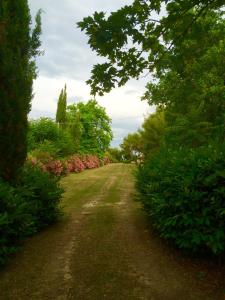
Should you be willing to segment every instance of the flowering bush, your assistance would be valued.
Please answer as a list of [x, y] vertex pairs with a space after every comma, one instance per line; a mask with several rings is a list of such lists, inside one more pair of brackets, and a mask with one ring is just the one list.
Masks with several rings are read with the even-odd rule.
[[111, 162], [107, 156], [100, 161], [98, 157], [94, 155], [88, 155], [82, 156], [74, 155], [70, 157], [66, 160], [55, 160], [49, 155], [47, 154], [42, 157], [31, 157], [33, 156], [28, 157], [28, 161], [34, 166], [38, 167], [43, 171], [50, 173], [56, 176], [60, 176], [68, 174], [73, 172], [77, 173], [81, 172], [85, 169], [92, 169], [100, 167], [101, 165], [105, 165]]
[[83, 171], [85, 169], [85, 165], [84, 164], [80, 158], [77, 156], [75, 155], [71, 157], [67, 160], [67, 169], [69, 173], [72, 172], [78, 173]]
[[51, 173], [52, 174], [58, 176], [60, 176], [66, 173], [65, 166], [62, 161], [58, 160], [54, 160], [53, 158], [49, 157], [48, 160], [46, 159], [43, 161], [35, 157], [31, 157], [27, 159], [29, 163], [30, 161], [31, 165], [39, 167], [42, 171]]
[[100, 161], [97, 156], [91, 155], [87, 155], [82, 157], [82, 161], [85, 166], [86, 169], [91, 169], [100, 167]]
[[42, 166], [42, 170], [45, 171], [46, 171], [57, 176], [60, 176], [64, 174], [64, 168], [63, 163], [59, 160], [52, 160]]

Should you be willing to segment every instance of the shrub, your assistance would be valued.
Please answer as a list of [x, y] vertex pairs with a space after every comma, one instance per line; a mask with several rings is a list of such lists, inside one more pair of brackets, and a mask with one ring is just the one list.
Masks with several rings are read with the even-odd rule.
[[84, 165], [86, 169], [91, 169], [100, 167], [100, 162], [97, 156], [93, 155], [86, 155], [81, 158]]
[[211, 146], [194, 150], [162, 150], [160, 153], [140, 167], [137, 176], [137, 186], [140, 192], [140, 198], [155, 227], [159, 230], [162, 236], [174, 241], [179, 247], [193, 251], [209, 250], [216, 254], [222, 253], [225, 249], [225, 164], [224, 156], [225, 152], [225, 147], [221, 145], [220, 149]]
[[67, 166], [69, 174], [71, 172], [73, 172], [78, 173], [83, 171], [85, 168], [85, 166], [83, 162], [82, 161], [78, 156], [75, 155], [71, 157], [67, 160]]
[[49, 152], [44, 150], [44, 148], [43, 150], [41, 146], [40, 148], [36, 148], [36, 149], [29, 153], [28, 158], [28, 159], [36, 157], [35, 158], [39, 161], [37, 162], [46, 163], [48, 162], [54, 158], [55, 158], [55, 152], [52, 152], [49, 148], [48, 150], [50, 150]]
[[46, 171], [56, 176], [60, 176], [64, 174], [64, 168], [63, 163], [59, 160], [50, 160], [50, 161], [43, 165], [42, 168], [43, 171]]
[[58, 179], [45, 172], [43, 172], [37, 167], [27, 163], [20, 176], [19, 182], [12, 186], [0, 179], [0, 265], [4, 264], [8, 256], [14, 252], [15, 252], [20, 241], [25, 237], [34, 233], [53, 222], [57, 219], [60, 214], [59, 203], [63, 191], [59, 186]]
[[39, 158], [39, 156], [41, 161], [42, 159], [42, 157], [45, 156], [49, 156], [53, 158], [57, 158], [57, 155], [58, 149], [55, 143], [51, 141], [45, 140], [37, 146], [36, 147], [32, 152], [30, 152], [31, 155], [36, 157]]
[[57, 140], [59, 134], [58, 131], [58, 127], [54, 120], [47, 118], [39, 118], [41, 119], [31, 121], [29, 124], [29, 131], [28, 138], [33, 141], [33, 147], [39, 146], [40, 144], [41, 143], [47, 140], [48, 141], [53, 141]]
[[66, 161], [53, 159], [53, 157], [48, 153], [36, 151], [34, 151], [33, 150], [32, 155], [36, 155], [34, 156], [29, 156], [27, 161], [34, 166], [38, 167], [43, 171], [48, 172], [56, 176], [60, 176], [68, 173]]
[[4, 264], [6, 259], [9, 254], [15, 252], [18, 241], [24, 237], [27, 233], [31, 233], [34, 231], [32, 218], [28, 212], [27, 204], [21, 196], [21, 195], [17, 193], [15, 188], [12, 187], [8, 184], [0, 179], [0, 265]]
[[85, 169], [91, 169], [100, 167], [102, 165], [106, 164], [110, 162], [108, 158], [106, 156], [101, 162], [98, 157], [93, 155], [86, 155], [81, 157], [77, 155], [70, 156], [68, 159], [62, 160], [53, 159], [51, 155], [47, 153], [41, 152], [37, 150], [32, 152], [32, 154], [28, 158], [29, 165], [30, 164], [37, 167], [43, 171], [47, 172], [56, 176], [60, 176], [65, 175], [72, 172], [78, 173], [83, 171]]
[[59, 128], [57, 124], [52, 119], [46, 118], [41, 118], [30, 122], [29, 126], [28, 143], [28, 147], [29, 151], [40, 152], [46, 152], [50, 154], [54, 158], [67, 156], [72, 154], [75, 152], [76, 148], [75, 144], [73, 140], [72, 136], [66, 128]]
[[23, 170], [21, 175], [20, 180], [17, 186], [17, 190], [22, 197], [29, 206], [29, 210], [35, 222], [35, 226], [37, 230], [50, 224], [56, 220], [60, 213], [60, 209], [59, 207], [61, 196], [63, 191], [59, 184], [59, 178], [41, 170], [37, 167], [27, 163]]

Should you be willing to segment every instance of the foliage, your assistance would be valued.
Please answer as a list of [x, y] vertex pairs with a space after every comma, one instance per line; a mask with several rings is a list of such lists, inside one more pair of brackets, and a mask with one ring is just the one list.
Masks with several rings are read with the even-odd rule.
[[78, 173], [83, 171], [85, 169], [85, 165], [80, 157], [76, 155], [75, 155], [71, 157], [67, 160], [67, 168], [69, 173], [72, 172]]
[[52, 160], [54, 159], [51, 160], [46, 163], [42, 165], [41, 169], [44, 171], [46, 171], [56, 176], [62, 176], [60, 175], [64, 174], [64, 167], [63, 163], [59, 160]]
[[[223, 99], [225, 94], [223, 65], [225, 52], [225, 40], [224, 36], [225, 28], [225, 23], [223, 18], [218, 14], [211, 12], [210, 14], [198, 19], [192, 30], [188, 32], [183, 40], [175, 43], [172, 51], [167, 56], [167, 60], [165, 64], [161, 65], [160, 72], [157, 76], [157, 82], [147, 84], [148, 89], [144, 98], [148, 100], [150, 104], [160, 105], [165, 107], [165, 119], [167, 124], [168, 130], [166, 138], [168, 143], [172, 144], [177, 147], [181, 145], [187, 145], [190, 147], [198, 147], [208, 143], [211, 138], [216, 138], [219, 142], [224, 139], [224, 124], [225, 116], [224, 112], [225, 108]], [[168, 38], [172, 39], [175, 34], [172, 30]], [[180, 31], [184, 25], [181, 21]]]
[[40, 153], [48, 152], [53, 158], [61, 158], [69, 156], [76, 153], [97, 155], [103, 158], [104, 155], [109, 146], [112, 137], [112, 133], [110, 125], [111, 121], [107, 115], [104, 108], [98, 105], [96, 101], [92, 100], [85, 103], [79, 103], [68, 106], [66, 113], [66, 122], [63, 122], [63, 126], [59, 126], [55, 121], [49, 118], [41, 118], [37, 120], [30, 121], [29, 126], [28, 142], [30, 154], [35, 157], [40, 155]]
[[[154, 115], [145, 120], [142, 129], [133, 136], [126, 138], [122, 147], [127, 157], [132, 157], [137, 151], [145, 153], [146, 160], [138, 173], [138, 186], [144, 206], [156, 228], [160, 231], [161, 235], [174, 241], [179, 247], [195, 251], [205, 249], [217, 254], [224, 251], [225, 238], [224, 225], [224, 147], [220, 146], [224, 143], [225, 108], [223, 99], [225, 95], [224, 80], [224, 62], [225, 26], [223, 9], [224, 1], [178, 1], [172, 0], [166, 1], [144, 1], [135, 1], [130, 5], [112, 13], [108, 17], [103, 13], [96, 13], [91, 17], [86, 18], [77, 25], [86, 32], [89, 38], [89, 44], [99, 55], [108, 59], [105, 63], [94, 66], [91, 78], [88, 82], [91, 86], [92, 93], [101, 95], [115, 87], [124, 85], [130, 78], [138, 78], [145, 69], [153, 76], [153, 80], [147, 84], [147, 90], [143, 97], [149, 104], [158, 106], [160, 110]], [[166, 10], [166, 14], [159, 14], [164, 5]], [[152, 18], [152, 12], [156, 13], [155, 19]]]
[[[108, 148], [112, 137], [112, 133], [110, 125], [111, 121], [107, 115], [104, 108], [99, 105], [95, 100], [91, 100], [86, 103], [82, 103], [82, 102], [68, 106], [67, 111], [68, 120], [70, 120], [69, 127], [74, 129], [73, 124], [74, 121], [76, 126], [80, 141], [79, 151], [84, 154], [88, 154], [89, 153], [98, 155], [103, 156], [105, 152]], [[79, 119], [80, 125], [76, 125]]]
[[109, 158], [110, 161], [114, 163], [120, 162], [124, 159], [122, 157], [122, 153], [121, 149], [117, 148], [109, 148], [107, 152], [108, 153], [106, 153]]
[[56, 220], [60, 213], [59, 204], [62, 194], [62, 190], [59, 186], [57, 178], [51, 176], [47, 173], [42, 172], [39, 168], [27, 164], [20, 175], [20, 180], [13, 186], [0, 179], [0, 265], [4, 264], [9, 255], [15, 252], [21, 240], [27, 236], [32, 234]]
[[128, 161], [137, 161], [141, 156], [141, 147], [140, 138], [140, 134], [137, 132], [138, 133], [128, 134], [128, 136], [124, 138], [123, 142], [120, 146], [123, 159], [123, 160]]
[[[98, 94], [102, 95], [106, 92], [108, 92], [117, 85], [122, 86], [131, 78], [138, 78], [143, 71], [157, 72], [166, 61], [168, 53], [172, 51], [173, 45], [183, 39], [187, 33], [195, 24], [198, 19], [208, 13], [209, 15], [213, 10], [218, 9], [224, 5], [224, 0], [199, 0], [187, 1], [183, 0], [179, 1], [173, 0], [166, 1], [158, 0], [153, 1], [147, 0], [140, 1], [136, 0], [130, 5], [127, 5], [107, 16], [102, 12], [95, 12], [93, 16], [86, 17], [82, 21], [78, 23], [78, 27], [87, 34], [89, 40], [88, 42], [91, 48], [96, 51], [98, 55], [107, 58], [105, 63], [95, 65], [93, 69], [91, 79], [87, 82], [91, 85], [92, 94]], [[169, 35], [172, 30], [173, 36]], [[166, 10], [166, 13], [159, 13]], [[155, 18], [151, 17], [155, 14]]]
[[30, 228], [32, 227], [32, 219], [28, 213], [26, 212], [27, 208], [27, 204], [23, 201], [22, 196], [15, 192], [15, 188], [12, 187], [7, 183], [0, 179], [0, 266], [4, 263], [8, 255], [14, 253], [16, 249], [16, 245], [18, 241], [23, 238], [26, 232], [30, 232]]
[[[223, 175], [224, 163], [224, 147], [220, 146], [224, 141], [224, 100], [224, 77], [221, 65], [224, 63], [224, 35], [225, 25], [224, 20], [218, 13], [212, 12], [198, 19], [182, 40], [175, 42], [172, 50], [168, 53], [166, 62], [158, 68], [157, 81], [148, 84], [148, 90], [143, 98], [148, 99], [150, 104], [157, 104], [164, 108], [164, 113], [166, 125], [166, 130], [163, 135], [164, 142], [160, 146], [161, 150], [148, 160], [138, 174], [138, 187], [142, 195], [141, 197], [145, 208], [151, 218], [153, 223], [160, 232], [162, 236], [173, 240], [179, 247], [195, 251], [205, 249], [217, 254], [224, 251], [225, 237], [223, 216], [224, 204], [224, 179]], [[175, 35], [174, 30], [170, 30], [167, 36], [170, 41]], [[184, 19], [177, 28], [181, 31], [184, 25]]]
[[134, 133], [130, 134], [124, 138], [123, 142], [120, 146], [121, 150], [117, 149], [113, 150], [112, 154], [118, 155], [118, 161], [136, 161], [146, 159], [156, 154], [164, 144], [165, 137], [167, 132], [167, 126], [164, 115], [165, 115], [165, 109], [160, 109], [158, 108], [156, 112], [150, 115], [145, 119], [141, 129]]
[[139, 140], [140, 146], [141, 151], [145, 158], [149, 157], [157, 153], [160, 149], [160, 148], [163, 144], [166, 131], [166, 124], [163, 110], [157, 110], [156, 113], [150, 115], [145, 119], [141, 129], [139, 132], [140, 136]]
[[36, 17], [36, 24], [33, 31], [31, 31], [31, 20], [27, 0], [4, 0], [0, 2], [0, 56], [1, 60], [0, 77], [0, 141], [0, 156], [5, 159], [0, 160], [0, 176], [4, 178], [8, 181], [12, 181], [16, 176], [20, 168], [23, 164], [26, 158], [26, 153], [27, 115], [30, 109], [30, 104], [32, 97], [32, 82], [36, 75], [36, 69], [34, 59], [39, 53], [40, 42], [39, 38], [41, 31], [41, 24], [40, 11]]
[[47, 172], [55, 176], [61, 176], [66, 175], [73, 172], [77, 173], [81, 172], [86, 169], [90, 169], [97, 168], [103, 165], [110, 163], [110, 161], [109, 157], [105, 156], [101, 159], [100, 159], [95, 155], [79, 155], [75, 154], [71, 156], [66, 159], [55, 159], [52, 157], [47, 153], [36, 153], [40, 156], [36, 156], [38, 157], [29, 156], [28, 161], [31, 165], [38, 167], [41, 171]]
[[56, 117], [56, 121], [59, 125], [64, 126], [65, 126], [66, 122], [66, 113], [67, 103], [67, 99], [66, 84], [63, 90], [62, 88], [62, 90], [59, 97], [57, 107]]
[[225, 220], [224, 216], [225, 212], [225, 171], [224, 173], [225, 165], [224, 159], [225, 151], [225, 146], [211, 145], [193, 150], [187, 149], [171, 150], [165, 149], [153, 158], [148, 161], [144, 166], [140, 167], [137, 178], [137, 186], [140, 192], [140, 196], [145, 208], [153, 223], [162, 236], [174, 241], [179, 247], [193, 251], [209, 250], [216, 254], [222, 253], [225, 249]]
[[29, 135], [33, 136], [31, 138], [34, 144], [31, 150], [41, 143], [42, 143], [47, 140], [48, 141], [53, 141], [53, 142], [58, 139], [59, 130], [58, 129], [57, 125], [52, 119], [48, 118], [41, 118], [39, 119], [30, 121], [29, 126], [30, 128]]
[[71, 135], [70, 135], [69, 131], [64, 128], [58, 128], [58, 126], [52, 119], [46, 118], [39, 118], [41, 119], [30, 121], [29, 126], [28, 142], [29, 147], [28, 147], [30, 151], [34, 151], [33, 156], [36, 156], [36, 152], [48, 152], [51, 156], [56, 157], [62, 157], [70, 155], [74, 153], [76, 148]]
[[56, 220], [60, 213], [59, 206], [60, 201], [61, 197], [63, 191], [59, 184], [59, 180], [57, 177], [53, 176], [46, 172], [44, 172], [31, 164], [27, 163], [24, 167], [18, 183], [17, 184], [17, 189], [28, 204], [29, 205], [29, 209], [35, 221], [35, 227], [37, 230], [50, 224]]
[[47, 155], [48, 156], [55, 157], [56, 159], [57, 155], [57, 152], [58, 150], [54, 142], [46, 140], [45, 140], [34, 148], [34, 150], [29, 152], [29, 156], [30, 155], [37, 158], [40, 157]]
[[86, 169], [91, 169], [100, 167], [100, 161], [97, 156], [93, 155], [84, 155], [86, 156], [82, 156], [81, 159]]
[[67, 129], [63, 128], [60, 128], [59, 131], [58, 139], [54, 142], [55, 148], [56, 146], [57, 151], [55, 152], [56, 156], [62, 158], [62, 157], [66, 157], [75, 153], [77, 148], [76, 149], [76, 144], [75, 144], [73, 139], [70, 133]]
[[77, 106], [76, 105], [68, 106], [66, 114], [66, 127], [71, 136], [72, 139], [75, 146], [75, 152], [78, 152], [80, 149], [81, 138], [82, 132], [82, 125], [80, 117], [80, 113]]

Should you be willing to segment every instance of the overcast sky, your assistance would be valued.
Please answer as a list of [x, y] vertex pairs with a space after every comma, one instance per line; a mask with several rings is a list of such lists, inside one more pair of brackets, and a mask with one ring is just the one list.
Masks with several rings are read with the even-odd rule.
[[[80, 101], [87, 101], [91, 99], [89, 87], [84, 83], [89, 78], [93, 64], [101, 61], [101, 58], [97, 57], [96, 53], [92, 52], [87, 43], [87, 36], [77, 28], [76, 22], [96, 11], [101, 11], [108, 12], [116, 10], [122, 6], [132, 3], [132, 0], [115, 0], [111, 1], [99, 0], [81, 0], [77, 1], [71, 0], [28, 0], [33, 17], [40, 7], [44, 11], [42, 15], [42, 28], [43, 32], [41, 37], [44, 54], [37, 61], [39, 72], [38, 78], [34, 83], [34, 96], [30, 118], [36, 118], [43, 116], [55, 118], [58, 96], [65, 83], [67, 84], [68, 98], [68, 103], [74, 103]], [[154, 110], [147, 103], [139, 100], [144, 91], [145, 81], [143, 80], [138, 81], [132, 80], [124, 87], [116, 89], [102, 97], [95, 97], [99, 104], [106, 108], [107, 114], [112, 118], [112, 126], [114, 135], [113, 146], [119, 145], [128, 133], [136, 131], [141, 125], [145, 115]]]

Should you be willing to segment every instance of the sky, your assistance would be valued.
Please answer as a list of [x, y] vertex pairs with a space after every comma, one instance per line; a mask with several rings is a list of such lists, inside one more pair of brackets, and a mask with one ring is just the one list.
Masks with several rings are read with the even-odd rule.
[[[68, 103], [76, 103], [80, 101], [87, 101], [91, 99], [89, 86], [85, 83], [90, 77], [91, 70], [93, 65], [102, 61], [89, 47], [86, 35], [78, 29], [76, 23], [96, 11], [103, 11], [107, 13], [114, 11], [123, 6], [132, 3], [132, 0], [115, 0], [111, 1], [99, 0], [81, 0], [77, 1], [71, 0], [28, 0], [32, 16], [34, 17], [39, 8], [43, 10], [42, 17], [42, 33], [41, 38], [42, 44], [41, 48], [45, 54], [37, 59], [38, 72], [38, 76], [34, 83], [34, 98], [32, 104], [32, 108], [29, 117], [33, 119], [41, 117], [49, 117], [54, 118], [57, 107], [57, 102], [59, 95], [61, 89], [67, 84]], [[96, 99], [101, 106], [105, 107], [107, 113], [112, 120], [112, 127], [114, 138], [112, 142], [112, 146], [117, 146], [122, 143], [123, 138], [129, 133], [135, 132], [141, 125], [145, 117], [155, 110], [146, 103], [140, 99], [145, 89], [146, 79], [136, 81], [131, 79], [125, 87], [115, 89], [102, 97], [96, 97]]]

